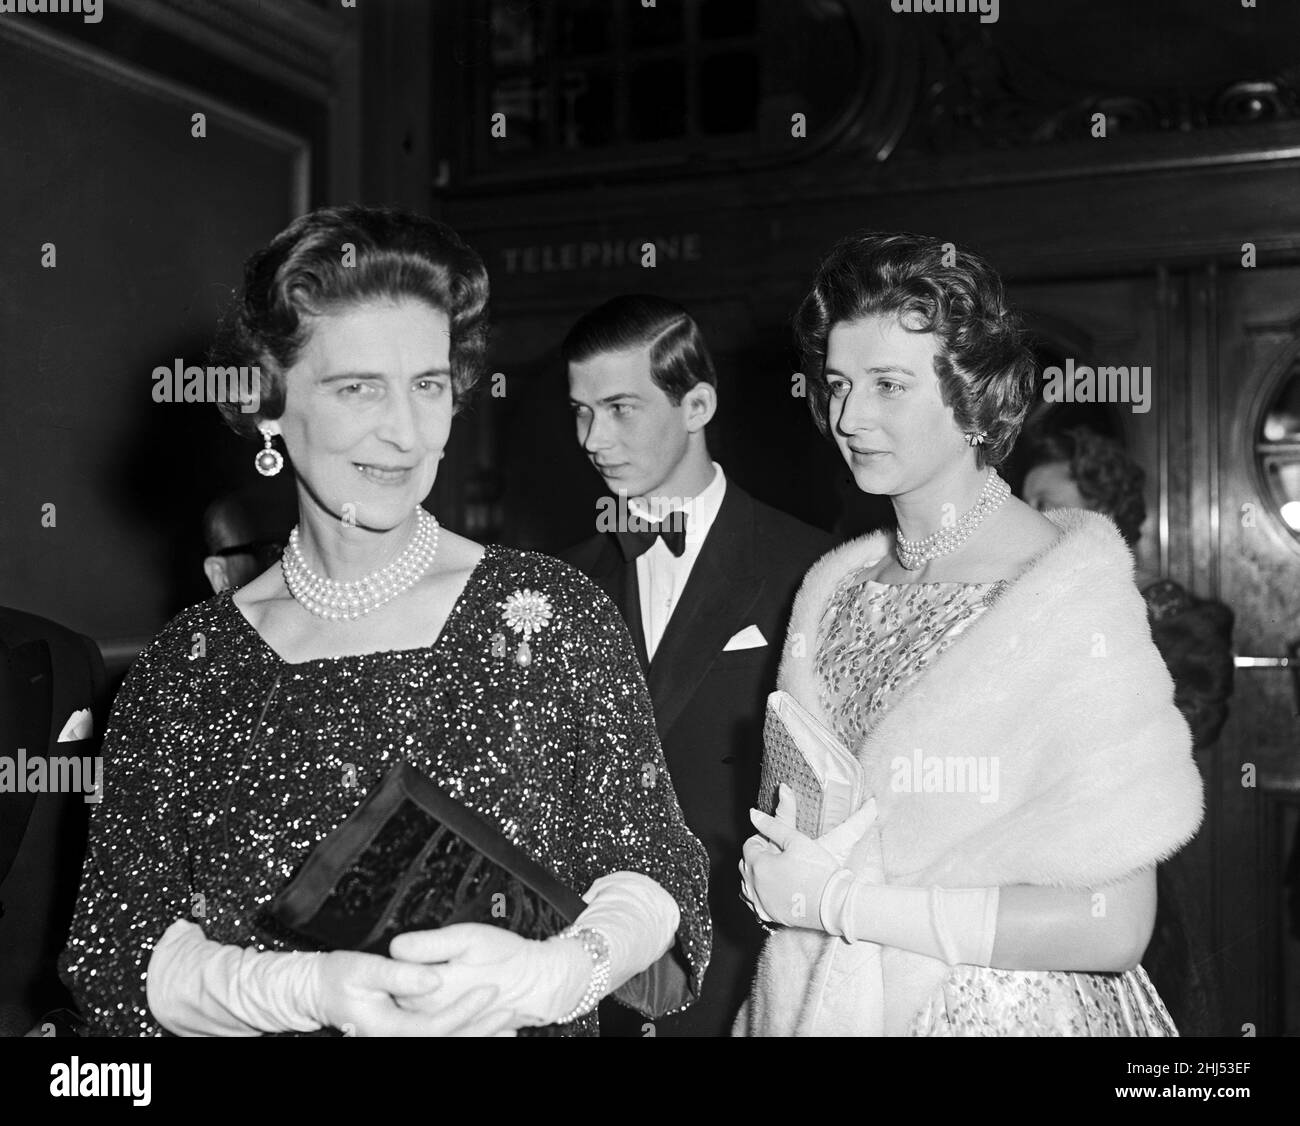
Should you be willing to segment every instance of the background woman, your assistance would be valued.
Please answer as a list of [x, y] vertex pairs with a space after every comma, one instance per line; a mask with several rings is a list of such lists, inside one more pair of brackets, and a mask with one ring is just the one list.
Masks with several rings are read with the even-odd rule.
[[[301, 518], [282, 561], [234, 594], [228, 590], [180, 615], [144, 650], [119, 694], [106, 738], [105, 797], [95, 809], [81, 897], [61, 968], [95, 1031], [120, 1034], [233, 1034], [346, 1028], [358, 1034], [493, 1033], [560, 1022], [594, 1035], [596, 1001], [674, 950], [675, 986], [658, 999], [667, 1011], [690, 1002], [710, 954], [703, 849], [685, 828], [663, 762], [643, 681], [625, 628], [615, 608], [584, 577], [548, 557], [477, 544], [442, 529], [420, 505], [432, 487], [452, 421], [478, 377], [486, 341], [487, 277], [480, 259], [446, 226], [414, 215], [347, 206], [305, 215], [249, 260], [224, 362], [261, 367], [261, 402], [256, 414], [222, 408], [236, 430], [262, 436], [259, 471], [278, 472], [280, 437], [296, 472]], [[320, 840], [403, 758], [485, 819], [590, 902], [571, 936], [532, 942], [497, 927], [469, 924], [401, 935], [387, 957], [353, 952], [293, 953], [259, 929], [258, 914]]]
[[[1174, 679], [1176, 704], [1189, 724], [1196, 750], [1213, 744], [1226, 721], [1234, 671], [1231, 644], [1233, 617], [1231, 609], [1217, 600], [1199, 598], [1176, 581], [1139, 570], [1135, 580], [1147, 604], [1153, 637]], [[1147, 513], [1143, 492], [1146, 473], [1116, 442], [1081, 426], [1067, 430], [1034, 434], [1030, 443], [1022, 492], [1025, 502], [1040, 511], [1069, 507], [1086, 509], [1110, 516], [1131, 548], [1137, 545]]]
[[[1223, 602], [1198, 597], [1173, 580], [1139, 570], [1135, 579], [1144, 599], [1153, 639], [1174, 680], [1174, 702], [1190, 727], [1194, 752], [1214, 744], [1226, 720], [1235, 677], [1232, 650], [1233, 612]], [[1112, 518], [1130, 548], [1136, 548], [1146, 516], [1143, 469], [1115, 441], [1083, 427], [1034, 434], [1029, 444], [1022, 495], [1025, 502], [1040, 511], [1071, 507], [1100, 512]], [[1154, 933], [1143, 962], [1184, 1035], [1217, 1035], [1222, 1029], [1218, 987], [1213, 970], [1214, 960], [1201, 936], [1208, 932], [1201, 911], [1200, 875], [1181, 853], [1158, 869], [1159, 902]]]
[[767, 941], [752, 996], [736, 1030], [753, 1034], [823, 1033], [1164, 1035], [1175, 1030], [1139, 963], [1150, 935], [1155, 904], [1154, 866], [1187, 842], [1201, 819], [1201, 788], [1167, 674], [1150, 640], [1126, 545], [1106, 518], [1082, 511], [1040, 514], [1015, 499], [993, 469], [1011, 449], [1032, 393], [1032, 363], [996, 275], [981, 259], [921, 235], [866, 235], [846, 239], [824, 261], [795, 322], [815, 391], [810, 400], [818, 425], [834, 440], [861, 490], [891, 497], [898, 534], [865, 536], [833, 551], [809, 572], [795, 606], [779, 684], [855, 752], [871, 798], [848, 822], [816, 841], [796, 831], [788, 790], [774, 818], [759, 813], [742, 861], [748, 896], [761, 919], [782, 925]]

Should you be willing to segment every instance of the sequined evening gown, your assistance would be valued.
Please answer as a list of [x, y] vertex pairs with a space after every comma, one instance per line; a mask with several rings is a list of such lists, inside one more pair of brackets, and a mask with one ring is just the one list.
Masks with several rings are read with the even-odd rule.
[[[682, 913], [677, 939], [696, 991], [710, 952], [705, 850], [685, 827], [658, 743], [649, 697], [625, 626], [616, 608], [582, 575], [550, 557], [488, 546], [433, 646], [286, 664], [262, 639], [226, 592], [180, 614], [142, 653], [119, 692], [104, 742], [106, 795], [95, 809], [77, 911], [59, 968], [96, 1034], [162, 1035], [146, 1004], [145, 973], [152, 945], [177, 917], [198, 922], [211, 940], [265, 949], [291, 949], [259, 929], [256, 917], [316, 843], [342, 821], [397, 760], [405, 758], [581, 893], [600, 875], [627, 869], [647, 874], [674, 896]], [[552, 611], [549, 623], [530, 640], [531, 661], [517, 661], [519, 638], [506, 624], [504, 602], [524, 590], [540, 593]], [[596, 1034], [595, 1013], [569, 1027], [573, 1034]]]
[[[822, 707], [841, 740], [850, 746], [859, 746], [897, 697], [995, 601], [1007, 584], [926, 583], [885, 585], [854, 571], [841, 582], [828, 605], [819, 631], [816, 661]], [[963, 965], [955, 967], [911, 1021], [910, 1036], [1174, 1036], [1178, 1032], [1142, 967], [1123, 973], [1026, 972]]]

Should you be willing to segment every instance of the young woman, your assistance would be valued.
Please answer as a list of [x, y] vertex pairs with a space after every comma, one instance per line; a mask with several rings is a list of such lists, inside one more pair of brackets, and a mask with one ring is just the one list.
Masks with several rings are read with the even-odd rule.
[[1167, 673], [1152, 643], [1126, 544], [1106, 517], [1074, 510], [1041, 515], [1012, 497], [995, 469], [1015, 441], [1033, 390], [1033, 366], [996, 274], [981, 259], [921, 236], [867, 234], [844, 240], [823, 263], [795, 323], [812, 382], [813, 417], [838, 446], [860, 490], [892, 498], [898, 534], [867, 536], [835, 549], [809, 572], [796, 602], [779, 684], [852, 750], [865, 773], [867, 801], [848, 821], [816, 841], [794, 829], [794, 798], [784, 788], [776, 817], [753, 813], [757, 833], [744, 847], [745, 894], [761, 919], [774, 925], [737, 1032], [751, 1034], [1028, 1035], [1167, 1035], [1176, 1030], [1138, 963], [1150, 935], [1155, 904], [1154, 865], [1188, 841], [1201, 819], [1201, 787]]
[[[487, 276], [477, 255], [444, 225], [410, 214], [348, 206], [305, 215], [249, 260], [226, 362], [259, 365], [262, 381], [258, 412], [223, 407], [235, 428], [264, 440], [258, 470], [280, 471], [279, 436], [296, 471], [301, 516], [282, 561], [237, 592], [226, 591], [176, 617], [144, 651], [120, 691], [105, 739], [105, 799], [95, 810], [80, 900], [61, 970], [95, 1032], [115, 1034], [249, 1035], [342, 1028], [359, 1035], [509, 1034], [518, 1028], [558, 1024], [569, 1034], [596, 1034], [595, 1004], [675, 949], [677, 958], [654, 992], [655, 1013], [683, 1008], [696, 994], [710, 949], [704, 850], [685, 827], [667, 775], [637, 659], [618, 611], [580, 574], [548, 557], [474, 543], [447, 531], [424, 509], [452, 423], [478, 377], [486, 341]], [[590, 906], [564, 935], [531, 941], [494, 926], [467, 924], [400, 935], [382, 954], [295, 951], [260, 927], [259, 913], [321, 839], [345, 819], [394, 764], [405, 759], [586, 898]]]

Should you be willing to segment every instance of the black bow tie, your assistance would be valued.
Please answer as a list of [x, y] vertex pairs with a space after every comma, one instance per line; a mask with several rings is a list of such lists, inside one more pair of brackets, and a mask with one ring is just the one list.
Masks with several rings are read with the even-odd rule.
[[632, 513], [632, 520], [642, 526], [642, 530], [620, 530], [614, 534], [626, 562], [631, 562], [650, 549], [657, 538], [662, 538], [666, 546], [675, 557], [682, 557], [686, 544], [687, 513], [680, 509], [669, 512], [662, 521], [656, 523]]

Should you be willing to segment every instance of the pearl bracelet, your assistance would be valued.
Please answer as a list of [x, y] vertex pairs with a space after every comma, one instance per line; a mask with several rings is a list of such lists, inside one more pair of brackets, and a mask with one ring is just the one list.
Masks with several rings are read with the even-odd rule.
[[611, 975], [610, 945], [607, 937], [600, 931], [590, 928], [573, 925], [560, 932], [555, 938], [577, 938], [593, 961], [592, 976], [587, 988], [574, 1009], [553, 1023], [559, 1025], [568, 1024], [593, 1011], [607, 992]]

